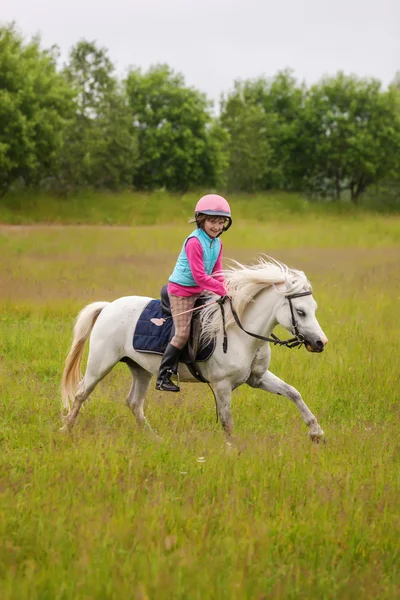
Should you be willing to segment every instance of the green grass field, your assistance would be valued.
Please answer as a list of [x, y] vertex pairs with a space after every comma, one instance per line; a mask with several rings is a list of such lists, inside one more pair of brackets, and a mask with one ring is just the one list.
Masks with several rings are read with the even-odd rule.
[[263, 252], [305, 271], [313, 284], [320, 323], [330, 341], [323, 355], [312, 355], [303, 350], [273, 349], [271, 370], [298, 389], [326, 432], [327, 445], [312, 445], [300, 415], [290, 401], [242, 386], [233, 393], [233, 410], [241, 454], [227, 449], [220, 424], [216, 424], [214, 402], [207, 386], [185, 384], [180, 395], [150, 391], [146, 405], [146, 416], [164, 440], [160, 445], [139, 431], [124, 401], [130, 386], [130, 371], [121, 364], [99, 385], [80, 414], [72, 438], [61, 434], [59, 386], [65, 356], [70, 346], [74, 317], [85, 304], [95, 300], [111, 300], [130, 293], [156, 296], [169, 275], [189, 225], [162, 225], [135, 227], [52, 226], [0, 226], [0, 596], [1, 600], [160, 599], [394, 599], [400, 597], [400, 438], [399, 432], [400, 276], [400, 217], [321, 214], [280, 213], [280, 217], [250, 224], [239, 218], [224, 239], [225, 256], [249, 263]]
[[[190, 191], [184, 194], [175, 194], [161, 190], [152, 193], [127, 191], [118, 193], [106, 192], [81, 191], [64, 197], [44, 192], [26, 190], [10, 193], [0, 199], [0, 223], [19, 224], [46, 223], [50, 224], [123, 225], [128, 226], [178, 224], [185, 223], [192, 214], [194, 206], [203, 192]], [[395, 212], [397, 203], [386, 201], [384, 197], [374, 200], [368, 195], [364, 196], [362, 205], [356, 207], [345, 196], [340, 202], [318, 199], [312, 200], [298, 193], [277, 191], [277, 192], [247, 194], [241, 193], [227, 195], [232, 205], [235, 223], [243, 220], [255, 222], [285, 218], [291, 215], [305, 215], [309, 216], [344, 215], [356, 217], [364, 214], [369, 215], [376, 213]]]

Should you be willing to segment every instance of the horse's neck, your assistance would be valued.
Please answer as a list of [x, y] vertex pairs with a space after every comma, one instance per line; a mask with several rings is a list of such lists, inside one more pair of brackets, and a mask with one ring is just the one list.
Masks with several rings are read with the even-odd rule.
[[279, 298], [276, 290], [272, 287], [260, 292], [252, 302], [250, 302], [244, 311], [242, 321], [244, 328], [259, 335], [265, 336], [269, 336], [277, 323], [275, 312], [276, 305]]

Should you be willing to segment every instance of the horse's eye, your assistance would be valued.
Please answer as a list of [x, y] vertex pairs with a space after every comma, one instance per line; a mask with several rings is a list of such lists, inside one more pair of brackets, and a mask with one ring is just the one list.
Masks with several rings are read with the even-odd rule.
[[300, 309], [296, 309], [297, 313], [300, 317], [305, 317], [305, 313], [304, 311]]

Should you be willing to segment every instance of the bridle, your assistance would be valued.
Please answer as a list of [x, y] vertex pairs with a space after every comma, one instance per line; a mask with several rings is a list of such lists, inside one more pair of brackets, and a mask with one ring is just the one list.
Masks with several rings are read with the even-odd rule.
[[296, 298], [307, 296], [312, 294], [312, 291], [307, 291], [284, 296], [289, 302], [294, 337], [288, 340], [281, 340], [271, 332], [271, 337], [262, 336], [249, 331], [243, 327], [237, 314], [233, 306], [232, 299], [228, 296], [221, 297], [217, 302], [220, 306], [222, 315], [223, 331], [223, 352], [227, 353], [228, 343], [225, 322], [225, 317], [224, 304], [225, 300], [229, 300], [232, 314], [239, 328], [247, 334], [262, 341], [269, 342], [279, 346], [284, 346], [291, 349], [296, 347], [300, 348], [306, 341], [303, 335], [299, 331], [297, 322], [295, 318], [292, 300]]
[[304, 336], [298, 331], [298, 327], [294, 314], [293, 304], [292, 303], [292, 299], [310, 295], [312, 295], [312, 291], [305, 291], [307, 292], [295, 293], [297, 294], [286, 295], [285, 298], [288, 299], [290, 308], [293, 328], [294, 334], [299, 341], [303, 344], [304, 344], [305, 340]]

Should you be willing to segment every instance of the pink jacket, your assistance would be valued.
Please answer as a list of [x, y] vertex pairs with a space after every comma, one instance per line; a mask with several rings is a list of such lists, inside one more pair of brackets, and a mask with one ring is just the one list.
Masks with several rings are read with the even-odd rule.
[[219, 273], [222, 269], [222, 241], [221, 244], [221, 249], [211, 275], [209, 275], [205, 272], [203, 258], [203, 252], [201, 244], [197, 238], [193, 237], [188, 240], [185, 247], [186, 252], [193, 277], [197, 284], [195, 287], [190, 287], [184, 286], [171, 282], [168, 285], [168, 293], [173, 295], [186, 297], [201, 293], [204, 289], [213, 292], [218, 295], [223, 296], [227, 293], [224, 284], [224, 277]]

